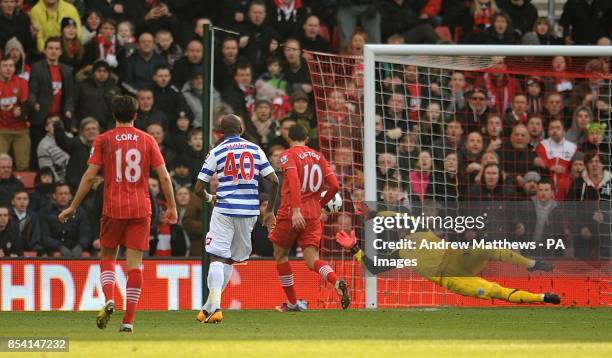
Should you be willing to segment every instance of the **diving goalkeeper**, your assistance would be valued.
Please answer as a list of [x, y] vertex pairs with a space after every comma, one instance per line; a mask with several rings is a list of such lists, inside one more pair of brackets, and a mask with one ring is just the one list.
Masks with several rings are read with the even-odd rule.
[[[410, 249], [393, 250], [387, 255], [382, 256], [385, 262], [416, 259], [418, 265], [413, 268], [418, 274], [456, 294], [483, 299], [498, 299], [514, 303], [526, 303], [541, 302], [555, 304], [560, 304], [561, 300], [559, 295], [552, 293], [537, 294], [522, 290], [503, 287], [497, 283], [489, 281], [477, 276], [486, 265], [488, 261], [497, 261], [508, 262], [524, 267], [530, 271], [540, 270], [545, 271], [551, 271], [554, 267], [551, 263], [529, 259], [511, 250], [503, 249], [488, 250], [484, 249], [470, 249], [464, 250], [450, 249], [442, 250]], [[394, 266], [379, 266], [358, 247], [354, 230], [350, 234], [340, 230], [336, 235], [336, 240], [340, 245], [354, 254], [354, 258], [365, 266], [372, 274], [376, 274], [391, 270]], [[416, 243], [415, 247], [421, 247], [421, 241], [437, 242], [441, 240], [433, 231], [422, 231], [407, 235], [403, 237]], [[380, 259], [381, 255], [377, 254], [376, 259]]]

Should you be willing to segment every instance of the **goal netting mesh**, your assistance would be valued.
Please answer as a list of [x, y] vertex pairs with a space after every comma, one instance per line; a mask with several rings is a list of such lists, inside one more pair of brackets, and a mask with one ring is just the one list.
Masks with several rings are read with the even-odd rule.
[[[505, 271], [502, 276], [493, 264], [488, 272], [499, 284], [541, 292], [546, 290], [561, 291], [570, 300], [583, 302], [596, 300], [610, 302], [610, 274], [601, 275], [602, 267], [609, 269], [611, 247], [610, 192], [605, 189], [609, 182], [612, 90], [609, 59], [577, 57], [463, 56], [377, 56], [375, 60], [375, 104], [375, 118], [364, 118], [364, 67], [362, 58], [316, 53], [312, 53], [308, 62], [313, 86], [321, 152], [328, 158], [340, 180], [344, 206], [342, 211], [327, 218], [321, 254], [332, 262], [336, 270], [349, 280], [356, 307], [364, 307], [365, 287], [363, 269], [352, 261], [352, 256], [334, 242], [334, 234], [341, 230], [356, 230], [359, 241], [363, 239], [362, 226], [367, 209], [364, 200], [364, 140], [375, 141], [376, 162], [366, 164], [376, 167], [377, 204], [401, 205], [412, 211], [428, 200], [447, 211], [455, 210], [460, 202], [482, 201], [534, 203], [531, 222], [517, 221], [500, 207], [493, 211], [493, 226], [503, 227], [513, 240], [542, 240], [541, 236], [554, 229], [566, 245], [565, 250], [540, 247], [528, 255], [554, 261], [568, 279], [562, 280], [534, 280], [537, 276]], [[448, 292], [408, 269], [390, 271], [377, 277], [377, 307], [392, 307], [491, 304], [485, 301], [462, 297]], [[536, 220], [546, 213], [537, 209], [539, 183], [550, 183], [550, 193], [541, 193], [541, 204], [548, 197], [558, 203], [572, 201], [589, 201], [595, 209], [580, 222], [573, 220], [569, 226], [557, 211], [542, 220]], [[599, 184], [588, 180], [589, 165], [593, 165], [592, 171], [603, 171]], [[364, 121], [375, 121], [375, 132], [364, 134]], [[336, 297], [332, 291], [322, 304], [335, 307]], [[578, 182], [582, 177], [587, 187], [577, 189]], [[588, 164], [597, 156], [602, 164]], [[594, 219], [595, 211], [603, 215]]]

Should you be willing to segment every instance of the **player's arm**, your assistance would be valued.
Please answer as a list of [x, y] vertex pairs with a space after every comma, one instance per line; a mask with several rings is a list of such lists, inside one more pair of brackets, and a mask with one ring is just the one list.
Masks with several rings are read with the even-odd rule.
[[202, 180], [198, 179], [195, 186], [194, 192], [204, 201], [208, 203], [214, 203], [216, 200], [216, 195], [212, 194], [209, 193], [206, 188], [206, 182]]
[[[357, 244], [354, 230], [349, 233], [341, 231], [336, 234], [336, 241], [344, 248], [351, 251], [356, 261], [362, 264], [367, 268], [369, 272], [375, 275], [384, 272], [392, 270], [394, 267], [382, 266], [376, 266], [371, 258], [367, 256]], [[388, 254], [376, 255], [383, 259], [400, 259], [399, 250], [395, 250]]]
[[339, 183], [335, 174], [326, 159], [322, 156], [321, 163], [323, 168], [323, 172], [325, 177], [325, 182], [327, 186], [326, 194], [321, 198], [320, 203], [322, 207], [335, 197], [336, 193], [340, 190]]
[[279, 158], [284, 172], [284, 179], [287, 183], [289, 189], [290, 197], [289, 203], [292, 211], [292, 227], [297, 230], [303, 230], [305, 227], [305, 220], [301, 212], [301, 193], [300, 182], [297, 168], [297, 164], [294, 157], [289, 153], [285, 153]]
[[72, 202], [69, 207], [64, 210], [59, 214], [59, 218], [60, 222], [65, 223], [74, 213], [86, 196], [93, 186], [97, 180], [97, 176], [100, 168], [100, 166], [90, 163], [82, 178], [74, 198]]
[[166, 200], [166, 204], [167, 208], [166, 213], [166, 218], [170, 224], [175, 224], [177, 221], [177, 212], [172, 183], [170, 176], [166, 168], [165, 163], [154, 168], [156, 172], [159, 179], [161, 189], [163, 193]]
[[269, 197], [269, 200], [263, 216], [264, 224], [271, 230], [275, 227], [276, 221], [274, 214], [278, 193], [279, 180], [273, 168], [269, 162], [263, 150], [259, 147], [259, 155], [260, 159], [259, 168], [260, 175], [264, 177], [270, 184], [270, 189], [268, 193]]
[[263, 216], [264, 225], [270, 230], [274, 229], [276, 224], [276, 220], [274, 212], [277, 198], [278, 192], [279, 181], [277, 175], [273, 171], [264, 177], [264, 178], [270, 182], [270, 188], [268, 193], [269, 197], [269, 200]]
[[270, 182], [270, 189], [268, 193], [269, 197], [268, 206], [267, 204], [266, 211], [269, 212], [274, 212], [274, 210], [276, 203], [278, 195], [279, 180], [278, 177], [275, 172], [273, 172], [264, 177], [264, 178]]
[[206, 157], [205, 161], [198, 175], [195, 187], [195, 193], [205, 202], [214, 204], [216, 200], [216, 196], [207, 192], [206, 187], [206, 183], [209, 183], [213, 175], [215, 174], [217, 165], [216, 159], [211, 149]]
[[297, 230], [303, 230], [306, 224], [303, 216], [301, 212], [301, 191], [297, 169], [295, 166], [285, 169], [285, 180], [287, 180], [289, 189], [290, 197], [290, 204], [292, 211], [292, 226]]

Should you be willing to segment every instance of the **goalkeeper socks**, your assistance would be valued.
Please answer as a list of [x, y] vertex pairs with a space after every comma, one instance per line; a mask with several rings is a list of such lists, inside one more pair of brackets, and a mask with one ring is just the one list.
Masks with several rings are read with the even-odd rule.
[[102, 286], [103, 293], [105, 297], [105, 302], [112, 300], [114, 301], [114, 288], [116, 279], [115, 275], [114, 266], [114, 260], [102, 259], [100, 265], [100, 279]]
[[290, 305], [296, 305], [297, 301], [296, 294], [294, 286], [294, 278], [291, 266], [288, 261], [281, 264], [277, 264], [277, 269], [281, 286], [283, 289]]
[[326, 262], [321, 260], [317, 260], [314, 265], [314, 270], [318, 272], [321, 276], [324, 279], [330, 283], [330, 284], [335, 285], [338, 279], [334, 271], [330, 265]]
[[221, 304], [221, 292], [223, 287], [224, 279], [224, 263], [217, 261], [215, 261], [210, 264], [208, 275], [208, 286], [209, 290], [210, 310], [211, 313], [220, 308]]
[[519, 290], [513, 290], [508, 296], [507, 301], [514, 303], [522, 303], [543, 302], [543, 294], [535, 294], [530, 292]]
[[142, 281], [143, 278], [141, 269], [132, 269], [128, 271], [128, 276], [126, 288], [126, 298], [127, 302], [125, 315], [124, 313], [123, 323], [128, 324], [133, 324], [137, 304], [141, 293]]

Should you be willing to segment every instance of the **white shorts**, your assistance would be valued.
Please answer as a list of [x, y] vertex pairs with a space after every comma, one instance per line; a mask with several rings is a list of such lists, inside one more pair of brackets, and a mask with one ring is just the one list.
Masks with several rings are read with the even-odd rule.
[[209, 231], [206, 236], [205, 247], [207, 253], [226, 259], [231, 259], [237, 262], [248, 260], [252, 250], [251, 235], [254, 226], [258, 218], [257, 216], [247, 217], [235, 217], [213, 212], [211, 218]]

